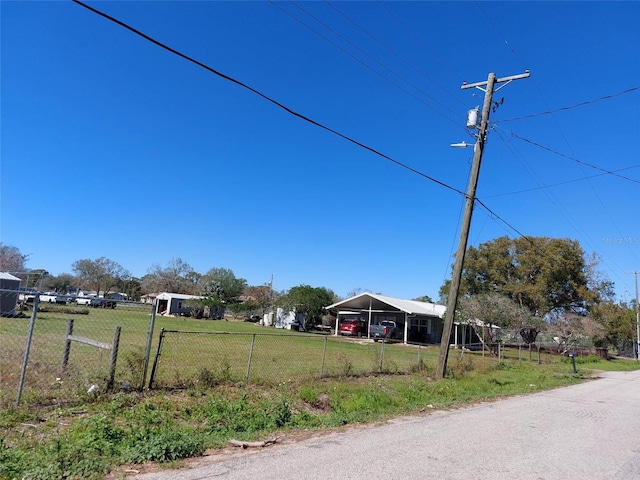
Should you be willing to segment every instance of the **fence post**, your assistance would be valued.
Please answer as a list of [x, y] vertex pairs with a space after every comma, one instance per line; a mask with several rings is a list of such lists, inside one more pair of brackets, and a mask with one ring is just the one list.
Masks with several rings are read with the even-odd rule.
[[158, 343], [156, 354], [149, 381], [149, 389], [152, 389], [154, 381], [158, 363], [161, 352], [162, 345], [165, 334], [164, 326], [161, 330]]
[[149, 328], [145, 353], [143, 364], [142, 379], [140, 385], [140, 390], [144, 389], [150, 357], [152, 344], [152, 337], [154, 332], [154, 328], [156, 316], [156, 299], [152, 303], [152, 310], [150, 323]]
[[419, 344], [418, 347], [418, 360], [417, 365], [419, 370], [421, 367], [421, 346], [423, 346]]
[[68, 321], [65, 339], [65, 343], [61, 367], [62, 371], [65, 371], [68, 364], [69, 357], [70, 353], [71, 343], [72, 342], [70, 338], [73, 334], [74, 322], [73, 318], [68, 320]]
[[537, 354], [538, 360], [538, 364], [539, 364], [543, 363], [541, 361], [541, 354], [540, 356], [541, 347], [539, 344], [537, 347]]
[[325, 369], [325, 365], [326, 353], [328, 337], [326, 335], [324, 338], [324, 343], [322, 360], [321, 371], [321, 377], [324, 377]]
[[250, 372], [254, 347], [256, 334], [252, 334], [252, 338], [251, 343], [249, 355], [247, 368], [245, 380], [245, 383], [248, 383]]
[[114, 385], [115, 372], [119, 346], [119, 342], [121, 330], [120, 325], [115, 328], [110, 359], [110, 363], [109, 378], [106, 388], [107, 392], [112, 390]]
[[20, 404], [22, 393], [26, 372], [30, 350], [31, 343], [36, 320], [38, 307], [39, 303], [39, 296], [40, 295], [36, 294], [34, 299], [33, 310], [31, 317], [26, 341], [25, 345], [25, 349], [20, 377], [19, 382], [17, 396], [16, 405]]
[[382, 372], [384, 356], [385, 341], [384, 337], [381, 341], [381, 349], [380, 356], [379, 369], [379, 373], [381, 373]]

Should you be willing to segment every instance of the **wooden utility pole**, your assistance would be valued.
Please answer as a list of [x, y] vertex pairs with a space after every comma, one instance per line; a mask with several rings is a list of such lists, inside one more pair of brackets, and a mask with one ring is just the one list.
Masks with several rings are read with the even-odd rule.
[[[463, 84], [461, 89], [476, 88], [485, 91], [481, 122], [474, 147], [474, 158], [467, 191], [465, 208], [453, 273], [448, 296], [447, 306], [441, 341], [440, 350], [436, 373], [436, 379], [442, 379], [445, 375], [450, 344], [450, 338], [453, 326], [464, 259], [466, 251], [478, 180], [490, 115], [495, 84], [506, 83], [497, 89], [498, 90], [514, 80], [530, 77], [528, 70], [523, 74], [497, 79], [494, 73], [490, 73], [487, 81], [470, 84]], [[486, 89], [481, 88], [486, 85]]]

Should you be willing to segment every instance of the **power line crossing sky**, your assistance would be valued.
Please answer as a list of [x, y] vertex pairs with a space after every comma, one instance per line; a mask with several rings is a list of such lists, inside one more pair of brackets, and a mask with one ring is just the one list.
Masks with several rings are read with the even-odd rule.
[[[87, 2], [92, 6], [197, 61], [253, 88], [253, 93], [151, 43], [73, 2], [3, 2], [0, 6], [2, 33], [1, 239], [30, 255], [28, 267], [68, 273], [74, 260], [107, 256], [142, 277], [150, 266], [180, 257], [201, 273], [212, 267], [229, 268], [252, 284], [264, 284], [274, 274], [274, 288], [285, 289], [301, 284], [328, 287], [343, 296], [355, 287], [406, 298], [428, 294], [434, 298], [450, 271], [472, 152], [448, 148], [451, 143], [475, 141], [466, 128], [466, 110], [482, 104], [483, 92], [459, 89], [463, 79], [471, 83], [485, 80], [490, 71], [501, 77], [531, 70], [531, 77], [503, 87], [494, 99], [503, 101], [493, 114], [478, 190], [482, 208], [476, 208], [470, 239], [474, 245], [508, 234], [571, 238], [602, 258], [601, 268], [615, 283], [620, 299], [631, 297], [634, 279], [624, 273], [640, 266], [639, 160], [637, 155], [640, 63], [640, 4], [632, 2], [539, 3], [507, 2]], [[274, 106], [266, 97], [358, 143], [353, 143]]]

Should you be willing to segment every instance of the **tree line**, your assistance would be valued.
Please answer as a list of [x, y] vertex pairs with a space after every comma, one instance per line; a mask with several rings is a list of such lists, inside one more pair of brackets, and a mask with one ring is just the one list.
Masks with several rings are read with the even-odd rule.
[[[574, 340], [588, 338], [597, 346], [613, 346], [619, 353], [631, 356], [634, 352], [636, 326], [634, 310], [638, 307], [634, 302], [615, 301], [614, 283], [598, 270], [599, 258], [595, 254], [587, 255], [576, 240], [542, 237], [521, 237], [513, 239], [505, 236], [468, 248], [465, 257], [456, 314], [457, 320], [478, 319], [506, 330], [519, 332], [525, 342], [534, 343], [540, 331], [554, 335], [560, 345], [568, 345]], [[440, 296], [446, 300], [451, 280], [447, 280], [440, 290]]]
[[[598, 346], [614, 346], [619, 352], [632, 353], [635, 346], [635, 301], [615, 301], [614, 283], [598, 270], [599, 260], [596, 255], [587, 255], [576, 240], [545, 237], [521, 237], [513, 239], [505, 236], [467, 248], [456, 315], [456, 320], [478, 319], [510, 331], [518, 331], [525, 341], [534, 343], [539, 332], [547, 331], [565, 342], [581, 337], [589, 337]], [[71, 265], [72, 274], [50, 275], [43, 269], [25, 269], [28, 257], [16, 247], [0, 243], [0, 271], [23, 272], [23, 286], [68, 293], [74, 289], [88, 289], [107, 296], [111, 292], [125, 292], [131, 300], [139, 300], [142, 295], [162, 292], [190, 294], [203, 297], [200, 302], [194, 302], [194, 312], [201, 313], [206, 306], [210, 309], [223, 306], [235, 314], [246, 312], [265, 313], [278, 306], [304, 313], [314, 325], [326, 313], [322, 308], [341, 299], [328, 288], [302, 285], [280, 292], [273, 291], [270, 285], [249, 286], [245, 279], [236, 277], [231, 269], [213, 268], [201, 274], [180, 258], [173, 258], [164, 266], [155, 263], [143, 277], [137, 278], [118, 263], [104, 257], [78, 260]], [[440, 289], [440, 303], [446, 304], [450, 283], [447, 279]], [[428, 294], [413, 300], [432, 301]], [[363, 289], [354, 289], [347, 297], [362, 293]]]
[[204, 273], [199, 273], [181, 258], [173, 258], [164, 266], [155, 263], [149, 268], [147, 274], [139, 278], [134, 276], [120, 264], [105, 257], [77, 260], [71, 264], [72, 273], [52, 275], [44, 269], [30, 269], [26, 267], [28, 256], [21, 253], [17, 247], [0, 243], [0, 271], [8, 271], [21, 279], [23, 287], [66, 294], [72, 294], [82, 290], [94, 292], [98, 296], [108, 297], [114, 293], [124, 293], [130, 301], [139, 301], [143, 295], [165, 292], [193, 295], [199, 297], [188, 302], [194, 316], [199, 317], [205, 316], [205, 312], [229, 311], [235, 315], [250, 314], [261, 315], [270, 311], [275, 307], [296, 311], [305, 315], [311, 325], [319, 323], [325, 313], [323, 307], [339, 300], [333, 291], [324, 287], [313, 287], [301, 284], [286, 291], [274, 291], [270, 285], [250, 286], [244, 278], [237, 277], [231, 269], [215, 267]]

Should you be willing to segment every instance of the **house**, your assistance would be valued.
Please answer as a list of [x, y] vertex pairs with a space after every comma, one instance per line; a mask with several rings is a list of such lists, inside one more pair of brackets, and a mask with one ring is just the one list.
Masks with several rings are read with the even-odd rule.
[[154, 302], [158, 295], [158, 293], [151, 293], [143, 295], [140, 298], [140, 302], [143, 303], [147, 304], [151, 304]]
[[191, 314], [192, 308], [188, 306], [189, 300], [201, 299], [204, 297], [200, 296], [164, 292], [156, 295], [156, 314], [161, 315], [180, 315]]
[[348, 318], [358, 318], [366, 322], [369, 328], [372, 324], [378, 324], [383, 321], [394, 321], [402, 333], [403, 342], [428, 343], [440, 343], [443, 329], [443, 318], [446, 310], [446, 306], [420, 301], [403, 299], [366, 292], [323, 308], [336, 315], [335, 335], [337, 335], [340, 322]]
[[0, 316], [14, 316], [18, 299], [21, 280], [17, 277], [6, 272], [0, 272]]

